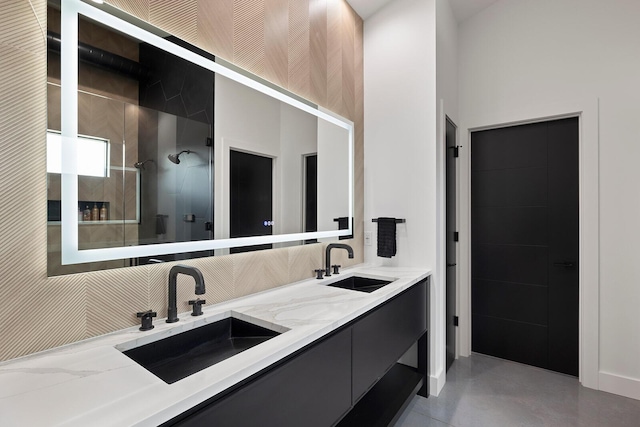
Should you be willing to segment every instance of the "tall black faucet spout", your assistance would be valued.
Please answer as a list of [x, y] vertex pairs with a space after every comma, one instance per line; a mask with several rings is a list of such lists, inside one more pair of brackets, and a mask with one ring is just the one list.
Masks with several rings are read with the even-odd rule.
[[200, 270], [194, 267], [179, 264], [172, 267], [169, 273], [168, 290], [168, 298], [167, 323], [173, 323], [178, 321], [177, 310], [177, 295], [176, 297], [177, 278], [178, 274], [185, 274], [194, 278], [195, 282], [195, 294], [200, 295], [205, 294], [205, 288], [204, 279]]
[[334, 243], [327, 245], [325, 255], [325, 276], [331, 276], [331, 267], [330, 254], [332, 249], [336, 248], [340, 249], [344, 249], [348, 251], [348, 258], [350, 259], [354, 258], [354, 253], [352, 247], [346, 244]]

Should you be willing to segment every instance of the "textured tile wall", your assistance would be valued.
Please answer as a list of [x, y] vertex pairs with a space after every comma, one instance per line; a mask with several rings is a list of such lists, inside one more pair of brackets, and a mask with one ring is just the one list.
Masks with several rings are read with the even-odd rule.
[[[46, 207], [47, 194], [45, 138], [47, 123], [46, 0], [4, 0], [0, 4], [0, 150], [7, 160], [0, 165], [0, 275], [0, 360], [5, 360], [137, 324], [135, 312], [151, 308], [166, 316], [167, 273], [173, 263], [47, 277], [47, 240]], [[363, 138], [362, 21], [343, 0], [218, 0], [214, 1], [108, 0], [110, 4], [151, 23], [210, 52], [249, 70], [354, 121], [356, 134], [355, 195], [355, 238], [350, 241], [356, 252], [356, 259], [348, 260], [339, 250], [333, 259], [345, 266], [363, 261]], [[211, 304], [310, 277], [313, 269], [322, 265], [323, 246], [318, 244], [186, 261], [202, 270], [207, 286], [206, 301]], [[192, 278], [181, 277], [179, 283], [179, 311], [189, 311], [186, 300], [194, 298]]]

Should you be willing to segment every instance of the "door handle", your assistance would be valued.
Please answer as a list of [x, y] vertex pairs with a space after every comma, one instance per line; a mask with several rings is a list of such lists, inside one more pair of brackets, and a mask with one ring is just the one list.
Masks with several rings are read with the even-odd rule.
[[445, 266], [449, 267], [453, 267], [457, 265], [456, 263], [447, 263], [447, 265]]
[[568, 269], [572, 269], [576, 267], [575, 263], [570, 261], [557, 261], [559, 262], [554, 262], [553, 265], [557, 267], [562, 267]]

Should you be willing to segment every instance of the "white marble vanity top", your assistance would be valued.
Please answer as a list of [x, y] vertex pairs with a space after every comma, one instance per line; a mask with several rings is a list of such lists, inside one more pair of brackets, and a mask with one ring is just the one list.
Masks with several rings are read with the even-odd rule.
[[[429, 275], [430, 270], [387, 267], [356, 266], [324, 280], [310, 279], [204, 308], [204, 316], [193, 317], [188, 313], [181, 314], [179, 323], [167, 324], [160, 318], [154, 319], [155, 329], [143, 332], [134, 327], [46, 351], [0, 364], [0, 423], [3, 427], [16, 426], [157, 426], [263, 369], [345, 324], [401, 292]], [[124, 355], [121, 351], [198, 326], [219, 320], [230, 315], [246, 319], [277, 331], [289, 330], [267, 341], [172, 384], [166, 383]], [[371, 293], [366, 293], [324, 286], [354, 274], [396, 281]], [[158, 315], [167, 314], [163, 309]]]

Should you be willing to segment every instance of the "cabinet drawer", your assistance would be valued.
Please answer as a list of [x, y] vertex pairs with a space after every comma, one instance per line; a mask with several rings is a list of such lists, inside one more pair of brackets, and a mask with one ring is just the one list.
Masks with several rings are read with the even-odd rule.
[[225, 397], [206, 406], [175, 425], [186, 426], [231, 426], [235, 427], [248, 426], [310, 426], [326, 427], [331, 425], [351, 407], [351, 329], [348, 328], [313, 346], [282, 365], [271, 370]]
[[426, 281], [422, 281], [355, 323], [352, 329], [352, 342], [353, 362], [352, 367], [353, 393], [352, 397], [354, 404], [390, 368], [427, 329], [427, 291]]

